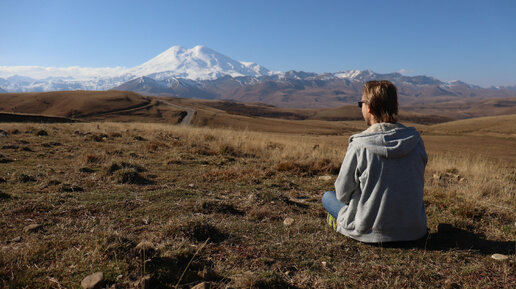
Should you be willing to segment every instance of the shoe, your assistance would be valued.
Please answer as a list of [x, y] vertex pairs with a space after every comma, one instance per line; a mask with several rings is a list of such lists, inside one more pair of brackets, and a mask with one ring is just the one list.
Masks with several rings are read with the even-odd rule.
[[327, 213], [327, 223], [332, 229], [336, 231], [337, 225], [336, 219], [329, 213]]

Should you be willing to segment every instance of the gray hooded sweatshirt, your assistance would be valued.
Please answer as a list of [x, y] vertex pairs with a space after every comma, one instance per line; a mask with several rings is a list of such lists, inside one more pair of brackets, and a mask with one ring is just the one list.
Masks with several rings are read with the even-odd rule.
[[427, 232], [425, 208], [423, 200], [424, 174], [425, 167], [428, 159], [423, 142], [418, 132], [413, 127], [406, 127], [401, 124], [380, 123], [373, 125], [363, 132], [350, 137], [348, 148], [337, 179], [335, 185], [337, 199], [347, 204], [339, 212], [337, 220], [337, 231], [349, 237], [364, 242], [372, 243], [415, 240], [424, 236]]

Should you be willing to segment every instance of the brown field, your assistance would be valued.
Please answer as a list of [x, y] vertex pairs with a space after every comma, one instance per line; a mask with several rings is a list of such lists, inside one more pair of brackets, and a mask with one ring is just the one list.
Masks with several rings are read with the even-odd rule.
[[[428, 238], [413, 243], [376, 246], [356, 242], [332, 231], [325, 223], [325, 213], [319, 201], [324, 191], [331, 190], [345, 152], [349, 136], [366, 128], [356, 107], [316, 110], [280, 109], [261, 104], [237, 104], [229, 102], [166, 98], [153, 98], [113, 91], [108, 93], [83, 92], [1, 95], [0, 112], [39, 114], [77, 119], [77, 123], [0, 123], [7, 136], [0, 135], [0, 286], [6, 288], [79, 288], [81, 280], [89, 274], [102, 271], [108, 288], [190, 288], [203, 282], [213, 288], [516, 288], [515, 240], [516, 236], [516, 145], [515, 114], [437, 123], [449, 119], [431, 114], [401, 112], [402, 122], [414, 126], [422, 133], [429, 156], [426, 173], [425, 200], [429, 232]], [[176, 126], [186, 112], [163, 101], [194, 109], [196, 113], [191, 126]], [[509, 257], [503, 261], [491, 259], [495, 252]], [[284, 225], [285, 218], [293, 218], [293, 224]]]
[[[365, 128], [364, 122], [327, 122], [320, 120], [299, 121], [235, 115], [231, 118], [223, 117], [227, 112], [217, 113], [203, 128], [197, 123], [189, 127], [166, 124], [93, 122], [60, 124], [2, 123], [0, 128], [9, 134], [0, 139], [0, 285], [7, 288], [77, 288], [84, 277], [98, 271], [104, 272], [107, 286], [113, 288], [140, 288], [146, 278], [152, 288], [189, 288], [202, 282], [214, 288], [340, 288], [348, 287], [397, 288], [509, 288], [515, 286], [516, 184], [514, 123], [516, 115], [432, 125], [416, 125], [422, 133], [430, 156], [426, 172], [425, 203], [428, 217], [429, 237], [419, 242], [392, 246], [373, 246], [353, 241], [330, 230], [325, 224], [325, 214], [319, 200], [323, 192], [331, 189], [345, 152], [348, 136]], [[491, 258], [494, 253], [508, 255], [508, 260], [498, 261]], [[286, 217], [294, 220], [290, 226], [283, 225]]]
[[475, 99], [465, 98], [454, 100], [450, 100], [447, 98], [441, 99], [437, 98], [433, 102], [423, 101], [417, 102], [403, 107], [407, 110], [420, 113], [426, 115], [437, 115], [454, 119], [476, 118], [479, 117], [516, 114], [516, 97], [508, 97], [506, 98], [497, 98]]
[[[361, 120], [361, 111], [355, 106], [347, 105], [333, 108], [305, 109], [293, 109], [281, 108], [259, 103], [238, 103], [218, 100], [214, 101], [206, 100], [143, 96], [133, 92], [115, 91], [60, 91], [58, 92], [30, 93], [6, 93], [0, 94], [0, 111], [5, 113], [32, 114], [69, 118], [87, 121], [117, 121], [130, 122], [134, 121], [145, 122], [154, 122], [177, 123], [181, 116], [182, 110], [168, 105], [164, 101], [194, 109], [199, 113], [195, 120], [202, 125], [209, 122], [215, 118], [222, 118], [229, 119], [227, 123], [234, 123], [231, 119], [236, 116], [247, 116], [271, 119], [342, 121]], [[500, 98], [502, 99], [440, 101], [437, 100], [430, 104], [420, 104], [405, 106], [401, 102], [400, 119], [405, 122], [431, 124], [446, 122], [451, 120], [492, 115], [516, 114], [516, 98]], [[265, 125], [260, 131], [271, 125]]]

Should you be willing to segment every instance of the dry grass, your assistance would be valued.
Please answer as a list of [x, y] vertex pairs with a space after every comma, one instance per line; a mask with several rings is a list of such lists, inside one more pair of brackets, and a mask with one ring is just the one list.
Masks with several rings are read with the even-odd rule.
[[[103, 271], [109, 286], [128, 289], [148, 274], [153, 287], [173, 288], [178, 281], [183, 289], [204, 281], [216, 288], [251, 288], [422, 287], [478, 287], [501, 288], [516, 286], [514, 244], [516, 235], [515, 168], [513, 163], [467, 152], [453, 154], [429, 149], [430, 160], [427, 167], [425, 199], [430, 235], [420, 242], [390, 246], [372, 246], [353, 241], [331, 231], [325, 224], [325, 214], [319, 202], [323, 192], [330, 189], [345, 152], [347, 135], [331, 137], [325, 136], [267, 133], [135, 123], [2, 124], [2, 129], [12, 134], [2, 140], [1, 156], [10, 161], [0, 165], [0, 222], [0, 285], [9, 288], [41, 288], [78, 287], [83, 277], [94, 272]], [[489, 257], [493, 252], [509, 255], [509, 261], [496, 261]], [[37, 231], [24, 231], [24, 226], [37, 223], [43, 226]], [[295, 219], [289, 227], [282, 224], [286, 216]], [[142, 240], [147, 243], [144, 252], [136, 247]], [[49, 136], [35, 136], [39, 130], [45, 130]], [[320, 175], [332, 175], [331, 181], [320, 179]], [[98, 142], [92, 135], [102, 136]]]

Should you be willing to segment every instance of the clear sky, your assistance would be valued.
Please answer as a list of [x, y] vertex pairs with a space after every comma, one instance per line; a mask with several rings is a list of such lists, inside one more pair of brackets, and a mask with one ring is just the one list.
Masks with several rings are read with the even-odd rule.
[[401, 72], [406, 75], [428, 75], [443, 80], [460, 80], [479, 85], [516, 85], [516, 0], [445, 0], [420, 1], [412, 0], [372, 1], [368, 0], [342, 1], [262, 0], [258, 1], [236, 0], [133, 1], [129, 0], [0, 0], [0, 66], [34, 65], [60, 67], [73, 66], [96, 67], [119, 66], [130, 67], [142, 64], [175, 44], [190, 48], [196, 45], [204, 45], [237, 60], [255, 62], [273, 71], [300, 70], [319, 73], [353, 69], [370, 69], [378, 73]]

